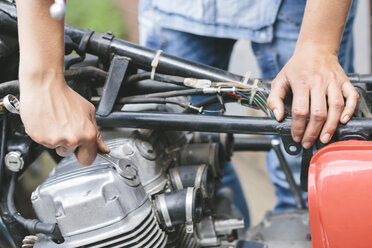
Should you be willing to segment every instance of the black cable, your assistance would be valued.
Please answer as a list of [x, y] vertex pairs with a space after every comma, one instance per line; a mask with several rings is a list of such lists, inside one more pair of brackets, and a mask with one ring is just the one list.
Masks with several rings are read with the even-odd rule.
[[[178, 85], [184, 85], [184, 77], [168, 75], [165, 74], [155, 73], [154, 80], [166, 83], [170, 83]], [[142, 80], [147, 80], [151, 78], [151, 73], [149, 72], [146, 72], [142, 73], [134, 74], [128, 77], [127, 82], [129, 85]]]
[[72, 58], [65, 63], [65, 70], [68, 70], [72, 65], [82, 62], [85, 58], [87, 56], [83, 55], [81, 56], [80, 56]]
[[3, 184], [4, 170], [4, 166], [5, 148], [6, 137], [7, 123], [7, 115], [5, 110], [3, 116], [2, 128], [0, 152], [0, 189], [3, 188], [2, 182]]
[[66, 81], [73, 80], [77, 80], [82, 78], [84, 79], [88, 79], [95, 78], [96, 81], [105, 81], [107, 77], [107, 72], [104, 71], [98, 68], [91, 66], [86, 66], [84, 67], [74, 67], [69, 69], [64, 72], [64, 76]]
[[203, 93], [203, 89], [189, 89], [185, 90], [180, 90], [164, 92], [154, 93], [141, 95], [126, 97], [122, 98], [122, 100], [126, 100], [138, 98], [163, 98], [181, 96], [200, 95], [204, 95]]
[[[71, 80], [88, 79], [94, 78], [96, 80], [94, 81], [103, 82], [105, 81], [108, 73], [98, 68], [91, 66], [87, 66], [85, 67], [77, 67], [71, 68], [65, 71], [64, 74], [65, 80], [67, 81]], [[1, 83], [0, 84], [0, 96], [3, 96], [7, 94], [11, 94], [15, 95], [19, 93], [19, 81], [17, 80], [12, 80], [14, 81], [9, 81]]]
[[64, 241], [63, 237], [56, 223], [43, 223], [36, 219], [26, 219], [19, 214], [15, 208], [14, 199], [15, 186], [17, 178], [17, 173], [12, 173], [10, 183], [7, 196], [7, 206], [10, 214], [17, 222], [23, 226], [32, 234], [40, 233], [45, 234], [52, 237], [55, 242], [60, 243]]
[[180, 106], [184, 108], [186, 107], [184, 103], [181, 103], [177, 101], [168, 100], [163, 98], [134, 98], [132, 99], [120, 100], [116, 103], [123, 104], [144, 104], [148, 103], [165, 104], [174, 104]]
[[186, 87], [178, 85], [161, 82], [157, 81], [152, 81], [146, 80], [144, 81], [139, 81], [134, 83], [130, 85], [124, 85], [123, 89], [123, 93], [127, 96], [132, 96], [148, 94], [164, 92], [172, 91], [176, 91], [190, 89]]
[[0, 84], [0, 95], [3, 96], [7, 94], [14, 94], [14, 95], [19, 93], [19, 82], [18, 80], [14, 80], [12, 81], [4, 82]]
[[[205, 109], [215, 106], [220, 104], [220, 102], [217, 96], [211, 96], [195, 104], [193, 104], [193, 106], [198, 107], [202, 107]], [[223, 97], [225, 102], [225, 103], [232, 102], [236, 102], [236, 100], [232, 97], [224, 95]], [[187, 109], [183, 112], [186, 113], [188, 113], [193, 112], [189, 109]]]

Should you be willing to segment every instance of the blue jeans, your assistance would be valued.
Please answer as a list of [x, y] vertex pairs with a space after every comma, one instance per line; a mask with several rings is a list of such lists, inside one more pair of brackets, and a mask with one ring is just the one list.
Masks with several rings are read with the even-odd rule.
[[[140, 25], [140, 38], [141, 44], [154, 49], [161, 49], [168, 53], [191, 60], [227, 70], [232, 50], [236, 40], [203, 36], [162, 28], [157, 26], [145, 25]], [[297, 8], [294, 6], [298, 0], [293, 1], [284, 1], [280, 8], [277, 20], [274, 26], [274, 38], [272, 42], [268, 43], [252, 43], [252, 48], [260, 66], [261, 72], [263, 78], [274, 78], [291, 57], [294, 50], [300, 29], [302, 17], [304, 12], [304, 8]], [[273, 150], [267, 154], [267, 167], [271, 180], [275, 186], [275, 191], [278, 198], [275, 210], [296, 208], [295, 201], [291, 193], [283, 172], [280, 168], [279, 162]], [[340, 47], [339, 60], [341, 64], [346, 72], [353, 72], [353, 49], [352, 28], [356, 7], [357, 1], [354, 0], [349, 16]], [[226, 166], [223, 185], [233, 188], [235, 194], [235, 204], [249, 224], [249, 214], [248, 209], [241, 186], [231, 163]], [[300, 173], [301, 155], [291, 156], [284, 152], [285, 156], [297, 182], [299, 184]]]

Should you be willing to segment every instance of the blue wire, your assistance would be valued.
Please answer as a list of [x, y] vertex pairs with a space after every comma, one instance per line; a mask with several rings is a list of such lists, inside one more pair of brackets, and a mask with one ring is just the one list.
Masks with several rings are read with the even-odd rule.
[[264, 93], [260, 91], [258, 91], [264, 98], [267, 102], [267, 99]]

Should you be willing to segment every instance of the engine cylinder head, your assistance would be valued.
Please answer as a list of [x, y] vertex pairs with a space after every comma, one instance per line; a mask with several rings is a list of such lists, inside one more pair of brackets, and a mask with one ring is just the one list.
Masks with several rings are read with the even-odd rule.
[[[58, 248], [77, 247], [164, 247], [167, 241], [167, 235], [160, 227], [156, 220], [152, 210], [152, 205], [141, 182], [133, 184], [118, 174], [118, 173], [107, 161], [97, 158], [90, 167], [81, 167], [75, 158], [70, 157], [61, 161], [46, 180], [33, 193], [31, 197], [33, 206], [39, 219], [46, 223], [57, 223], [65, 240], [63, 244], [57, 244], [47, 238], [42, 237], [36, 242], [35, 247], [54, 247]], [[120, 151], [132, 143], [127, 142], [114, 148], [110, 147], [115, 156], [127, 160], [137, 166], [142, 160], [129, 159], [127, 154]]]

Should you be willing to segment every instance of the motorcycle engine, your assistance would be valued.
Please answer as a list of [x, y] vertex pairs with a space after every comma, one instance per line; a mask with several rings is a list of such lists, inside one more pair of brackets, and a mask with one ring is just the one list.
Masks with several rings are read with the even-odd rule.
[[[136, 176], [131, 179], [123, 178], [111, 164], [98, 157], [91, 166], [81, 167], [74, 157], [65, 158], [57, 165], [46, 180], [33, 192], [31, 199], [35, 212], [41, 221], [47, 223], [57, 223], [64, 238], [64, 242], [60, 244], [55, 243], [46, 236], [39, 235], [34, 247], [191, 247], [219, 246], [233, 230], [244, 227], [244, 220], [226, 217], [225, 212], [223, 218], [217, 218], [215, 199], [220, 196], [216, 193], [216, 184], [222, 179], [224, 164], [228, 156], [232, 141], [228, 135], [212, 134], [186, 134], [182, 132], [164, 132], [148, 130], [121, 131], [114, 130], [109, 133], [103, 133], [106, 143], [110, 147], [112, 155], [125, 161], [126, 167], [134, 171]], [[231, 201], [224, 201], [219, 198], [218, 203], [226, 203], [231, 205]], [[227, 207], [218, 207], [224, 211]]]

